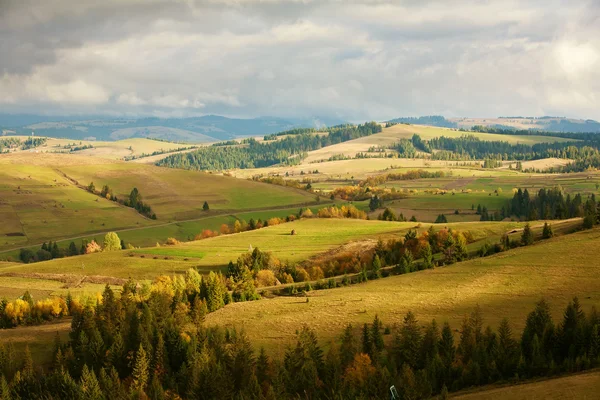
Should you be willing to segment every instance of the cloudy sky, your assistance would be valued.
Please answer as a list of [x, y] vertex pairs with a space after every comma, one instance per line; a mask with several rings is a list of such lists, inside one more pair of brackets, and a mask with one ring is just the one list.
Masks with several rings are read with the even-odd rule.
[[107, 114], [177, 116], [216, 114], [240, 117], [269, 116], [334, 116], [354, 121], [434, 114], [449, 116], [556, 115], [600, 119], [600, 0], [528, 0], [408, 0], [404, 1], [280, 0], [0, 0], [0, 111], [57, 114]]

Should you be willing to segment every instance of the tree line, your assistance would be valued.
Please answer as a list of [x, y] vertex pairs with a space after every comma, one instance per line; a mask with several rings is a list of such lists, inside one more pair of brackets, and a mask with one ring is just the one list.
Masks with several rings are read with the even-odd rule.
[[68, 339], [64, 342], [57, 338], [53, 347], [54, 358], [51, 367], [43, 369], [34, 363], [28, 347], [20, 363], [12, 343], [0, 345], [1, 369], [0, 398], [63, 399], [193, 398], [198, 399], [276, 399], [387, 398], [391, 384], [395, 385], [400, 399], [428, 398], [439, 393], [443, 399], [447, 394], [464, 388], [499, 382], [516, 383], [530, 378], [551, 376], [588, 369], [600, 365], [600, 319], [595, 308], [586, 313], [576, 297], [567, 305], [560, 321], [554, 322], [548, 303], [542, 299], [528, 315], [522, 333], [517, 335], [506, 317], [496, 329], [485, 325], [483, 309], [478, 306], [464, 318], [455, 334], [449, 323], [420, 321], [411, 310], [402, 316], [399, 324], [387, 325], [376, 314], [372, 321], [358, 326], [348, 325], [325, 347], [314, 330], [300, 324], [294, 342], [287, 347], [282, 357], [272, 357], [262, 347], [259, 352], [244, 332], [228, 328], [206, 327], [202, 324], [208, 303], [197, 299], [206, 295], [220, 302], [219, 293], [202, 294], [208, 290], [196, 277], [187, 277], [184, 287], [176, 288], [166, 282], [151, 293], [144, 293], [134, 284], [125, 284], [121, 296], [116, 296], [108, 286], [96, 303], [70, 304], [73, 319]]
[[440, 137], [424, 140], [416, 133], [411, 139], [412, 148], [404, 142], [397, 150], [406, 152], [409, 156], [414, 156], [413, 148], [428, 153], [430, 158], [436, 160], [485, 160], [485, 168], [492, 168], [497, 167], [500, 161], [520, 161], [533, 160], [551, 157], [574, 160], [565, 166], [549, 168], [546, 172], [580, 172], [592, 168], [600, 168], [600, 137], [596, 134], [574, 134], [572, 138], [581, 137], [583, 138], [565, 142], [526, 144], [512, 144], [506, 141], [484, 141], [470, 134], [466, 134], [458, 138]]
[[530, 221], [539, 219], [544, 220], [578, 218], [582, 217], [592, 223], [589, 227], [596, 223], [599, 212], [600, 203], [596, 201], [596, 197], [593, 193], [584, 200], [582, 195], [578, 193], [572, 196], [571, 194], [565, 194], [561, 187], [555, 187], [551, 188], [542, 188], [535, 194], [531, 195], [527, 188], [524, 189], [520, 188], [514, 193], [513, 198], [498, 210], [491, 213], [486, 206], [478, 205], [476, 213], [481, 216], [479, 220], [484, 221], [494, 220], [500, 221], [506, 218], [516, 217], [522, 220]]
[[133, 188], [128, 197], [124, 199], [117, 198], [117, 196], [113, 193], [113, 189], [106, 185], [105, 184], [99, 192], [97, 191], [94, 182], [90, 182], [90, 184], [86, 187], [89, 192], [112, 201], [117, 202], [127, 207], [133, 208], [143, 215], [151, 219], [157, 219], [156, 214], [152, 211], [151, 206], [142, 200], [142, 195], [136, 187]]
[[296, 164], [306, 157], [307, 152], [335, 144], [381, 132], [381, 126], [373, 121], [360, 125], [347, 125], [328, 128], [328, 135], [323, 135], [308, 133], [300, 133], [287, 136], [279, 140], [264, 142], [259, 142], [252, 138], [246, 140], [246, 144], [233, 146], [204, 147], [192, 152], [175, 154], [159, 161], [156, 165], [178, 168], [197, 170], [221, 170], [237, 168], [259, 168], [279, 164]]

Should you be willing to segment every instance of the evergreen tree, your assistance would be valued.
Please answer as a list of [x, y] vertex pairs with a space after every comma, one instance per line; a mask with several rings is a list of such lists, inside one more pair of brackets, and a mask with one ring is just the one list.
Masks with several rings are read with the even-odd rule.
[[209, 206], [207, 202], [208, 201], [205, 201], [202, 208], [203, 208], [203, 211], [207, 211], [209, 210]]
[[141, 343], [136, 354], [132, 377], [133, 378], [132, 389], [137, 393], [144, 393], [148, 381], [149, 375], [149, 362], [145, 351]]
[[[383, 325], [377, 314], [376, 315], [373, 322], [371, 326], [371, 335], [370, 335], [374, 350], [378, 352], [383, 351], [384, 347], [384, 342], [382, 333]], [[373, 362], [376, 360], [372, 358]]]
[[81, 378], [80, 384], [82, 392], [86, 399], [95, 400], [100, 400], [104, 398], [103, 394], [98, 381], [94, 372], [88, 369], [87, 365], [84, 365]]
[[423, 260], [423, 265], [424, 269], [430, 269], [434, 267], [434, 259], [433, 257], [431, 245], [427, 242], [425, 242], [421, 251], [421, 257]]
[[436, 223], [446, 223], [448, 222], [446, 216], [443, 214], [439, 214], [436, 219], [435, 222]]
[[[356, 345], [352, 324], [349, 324], [345, 327], [340, 348], [340, 356], [342, 369], [346, 370], [346, 368], [353, 360], [357, 350]], [[364, 339], [363, 341], [363, 348], [364, 346]]]
[[373, 352], [373, 343], [371, 339], [371, 332], [370, 332], [368, 324], [365, 323], [363, 326], [362, 335], [362, 353], [367, 354], [372, 354]]
[[544, 239], [548, 239], [554, 236], [553, 231], [551, 225], [546, 222], [545, 221], [543, 229], [543, 233], [542, 235]]
[[527, 223], [524, 228], [521, 237], [521, 244], [525, 246], [533, 244], [534, 238], [533, 233], [529, 224], [530, 223]]
[[79, 255], [79, 251], [76, 246], [74, 242], [71, 242], [68, 249], [68, 255], [71, 256]]
[[381, 278], [381, 267], [382, 267], [380, 258], [376, 253], [375, 255], [372, 264], [372, 274], [374, 278]]

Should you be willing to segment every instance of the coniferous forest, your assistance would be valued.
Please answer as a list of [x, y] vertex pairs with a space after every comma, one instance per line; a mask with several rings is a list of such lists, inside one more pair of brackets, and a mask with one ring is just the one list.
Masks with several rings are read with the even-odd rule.
[[280, 140], [274, 140], [263, 142], [259, 142], [254, 139], [246, 139], [243, 145], [229, 146], [212, 146], [201, 148], [193, 152], [175, 154], [161, 160], [157, 165], [178, 168], [197, 170], [220, 170], [236, 168], [260, 168], [282, 163], [289, 164], [299, 163], [305, 157], [307, 152], [331, 145], [374, 134], [382, 131], [381, 126], [374, 122], [369, 122], [362, 125], [344, 125], [327, 128], [328, 135], [321, 135], [314, 133], [310, 130], [297, 130]]
[[398, 323], [391, 326], [375, 316], [371, 323], [360, 326], [348, 325], [333, 342], [322, 343], [313, 330], [299, 324], [294, 344], [288, 347], [282, 357], [272, 356], [267, 348], [256, 349], [242, 331], [203, 326], [203, 318], [209, 310], [208, 303], [223, 303], [223, 293], [213, 293], [211, 287], [193, 274], [187, 274], [184, 288], [165, 281], [148, 295], [132, 282], [125, 285], [120, 298], [107, 286], [96, 305], [82, 305], [71, 299], [68, 306], [73, 317], [68, 341], [55, 340], [53, 365], [35, 365], [27, 348], [23, 362], [18, 362], [12, 344], [0, 345], [0, 362], [1, 368], [0, 399], [120, 399], [139, 398], [162, 399], [290, 399], [387, 398], [390, 386], [395, 385], [401, 399], [426, 398], [470, 387], [498, 382], [509, 382], [588, 369], [600, 365], [600, 318], [595, 308], [585, 312], [575, 297], [567, 306], [561, 320], [553, 321], [547, 301], [541, 300], [529, 314], [522, 333], [517, 335], [506, 318], [495, 329], [485, 325], [485, 313], [478, 306], [456, 327], [442, 321], [422, 321], [412, 311], [398, 317]]

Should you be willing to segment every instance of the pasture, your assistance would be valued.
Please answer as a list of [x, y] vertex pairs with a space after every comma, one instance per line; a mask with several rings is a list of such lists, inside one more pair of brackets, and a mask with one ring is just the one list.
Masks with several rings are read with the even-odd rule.
[[[223, 214], [255, 210], [260, 214], [315, 202], [315, 196], [307, 192], [284, 187], [197, 172], [162, 168], [151, 166], [107, 160], [92, 157], [57, 154], [38, 154], [21, 153], [0, 156], [0, 237], [0, 250], [20, 247], [58, 239], [84, 238], [110, 231], [127, 229], [130, 241], [137, 245], [147, 245], [166, 240], [168, 236], [187, 238], [200, 232], [203, 224], [191, 224], [187, 226], [157, 227], [165, 223], [211, 217], [218, 217], [214, 224], [206, 227], [213, 229], [233, 219]], [[125, 198], [134, 187], [138, 188], [144, 199], [158, 216], [158, 221], [151, 221], [134, 210], [88, 192], [81, 187], [88, 185], [93, 180], [98, 191], [105, 184], [110, 185], [118, 197]], [[151, 242], [145, 240], [148, 236], [147, 232], [135, 233], [135, 229], [155, 226], [159, 231], [150, 234]], [[207, 212], [202, 209], [205, 200], [212, 209]], [[135, 238], [145, 238], [138, 242]]]
[[[55, 153], [90, 156], [115, 160], [122, 160], [129, 157], [140, 157], [144, 155], [149, 155], [155, 152], [168, 152], [173, 151], [179, 148], [192, 146], [193, 145], [161, 141], [144, 138], [133, 138], [114, 141], [79, 140], [55, 138], [48, 137], [45, 143], [33, 149], [12, 151], [15, 153]], [[85, 146], [92, 146], [92, 148], [74, 150]], [[22, 136], [15, 136], [24, 141], [27, 137]], [[143, 158], [137, 160], [143, 160]]]
[[552, 239], [485, 258], [479, 258], [445, 267], [386, 278], [343, 288], [316, 291], [307, 293], [310, 302], [298, 297], [279, 297], [252, 302], [232, 304], [207, 316], [207, 324], [234, 327], [245, 330], [255, 344], [265, 347], [274, 353], [282, 353], [294, 337], [296, 331], [303, 323], [315, 329], [323, 342], [335, 339], [350, 322], [357, 328], [366, 322], [370, 323], [377, 313], [387, 327], [399, 324], [410, 309], [424, 325], [434, 318], [440, 323], [447, 321], [457, 330], [462, 319], [479, 304], [483, 310], [484, 324], [496, 328], [503, 317], [507, 317], [517, 333], [523, 328], [526, 316], [542, 297], [548, 300], [555, 320], [559, 320], [566, 304], [576, 294], [587, 312], [592, 305], [600, 305], [600, 276], [597, 265], [591, 262], [596, 256], [596, 250], [600, 244], [600, 229], [594, 229]]
[[454, 399], [469, 400], [492, 400], [499, 399], [522, 400], [551, 399], [578, 400], [591, 400], [596, 398], [598, 387], [600, 387], [600, 371], [596, 370], [562, 377], [547, 379], [542, 379], [531, 382], [507, 386], [475, 389], [470, 392], [464, 393], [459, 392], [450, 397]]

